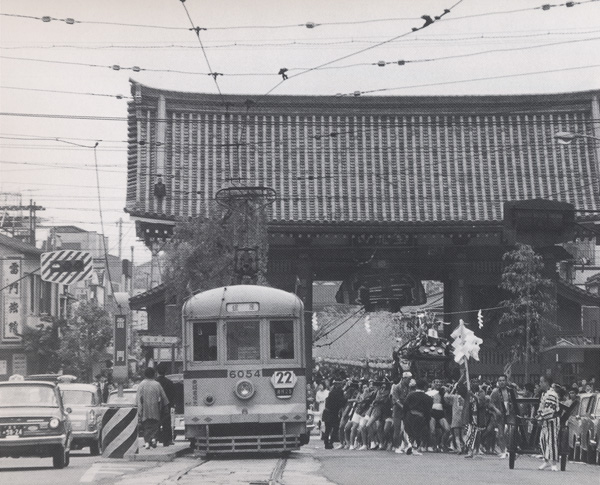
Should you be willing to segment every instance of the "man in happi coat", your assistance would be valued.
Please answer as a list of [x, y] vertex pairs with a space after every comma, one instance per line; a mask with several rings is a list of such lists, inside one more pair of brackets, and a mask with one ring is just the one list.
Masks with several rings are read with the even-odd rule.
[[169, 401], [160, 383], [155, 380], [155, 370], [149, 366], [144, 373], [145, 378], [139, 385], [137, 389], [136, 400], [139, 415], [142, 426], [146, 450], [151, 447], [156, 448], [157, 444], [157, 436], [160, 426], [160, 421], [163, 408], [169, 406]]
[[541, 424], [540, 444], [544, 462], [539, 468], [541, 470], [551, 467], [551, 471], [558, 471], [558, 464], [559, 456], [558, 451], [559, 417], [559, 399], [558, 395], [552, 386], [553, 380], [548, 376], [540, 376], [540, 388], [543, 392], [537, 417]]

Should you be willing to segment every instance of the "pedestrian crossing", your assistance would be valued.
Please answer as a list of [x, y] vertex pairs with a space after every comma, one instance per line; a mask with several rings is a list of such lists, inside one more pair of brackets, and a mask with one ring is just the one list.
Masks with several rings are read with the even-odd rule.
[[110, 478], [116, 478], [123, 475], [136, 472], [148, 467], [149, 464], [132, 462], [97, 462], [92, 465], [84, 474], [80, 479], [78, 483], [92, 483]]

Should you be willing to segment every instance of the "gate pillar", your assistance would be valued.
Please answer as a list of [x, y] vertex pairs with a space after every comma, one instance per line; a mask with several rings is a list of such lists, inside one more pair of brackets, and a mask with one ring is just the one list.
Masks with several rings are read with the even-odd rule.
[[313, 366], [312, 347], [313, 335], [312, 324], [313, 302], [313, 277], [312, 262], [307, 253], [301, 253], [298, 258], [296, 272], [296, 293], [304, 304], [304, 324], [305, 344], [306, 378], [308, 383], [312, 383], [312, 372]]

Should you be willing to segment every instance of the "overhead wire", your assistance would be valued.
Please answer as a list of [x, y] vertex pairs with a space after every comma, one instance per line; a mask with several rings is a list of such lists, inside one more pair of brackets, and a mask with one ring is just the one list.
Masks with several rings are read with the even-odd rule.
[[80, 95], [100, 97], [107, 97], [119, 99], [134, 99], [130, 96], [118, 95], [99, 93], [70, 91], [60, 90], [54, 90], [38, 88], [31, 88], [11, 86], [0, 86], [0, 89], [19, 90], [23, 91], [38, 92], [42, 92], [64, 94]]
[[192, 29], [195, 33], [197, 38], [204, 58], [210, 74], [214, 82], [218, 92], [222, 99], [223, 103], [225, 103], [222, 92], [217, 79], [218, 75], [223, 75], [217, 72], [212, 69], [209, 59], [203, 44], [200, 33], [201, 29], [200, 27], [196, 27], [187, 7], [184, 0], [179, 0], [182, 6], [191, 25]]
[[[149, 119], [135, 116], [128, 117], [67, 114], [34, 113], [12, 112], [0, 112], [0, 116], [34, 118], [85, 120], [90, 121], [114, 121], [118, 122], [135, 121], [142, 121], [149, 124], [164, 123], [172, 124], [181, 123], [182, 119], [164, 118]], [[430, 114], [420, 115], [390, 115], [389, 118], [418, 118], [443, 118], [448, 120], [448, 126], [474, 126], [472, 121], [459, 119], [467, 114], [459, 112], [455, 114], [443, 115]], [[295, 126], [295, 122], [291, 120], [268, 120], [266, 116], [261, 125], [266, 127]], [[492, 112], [486, 117], [491, 118], [501, 118], [513, 115], [531, 114], [521, 109], [516, 110]], [[395, 127], [402, 127], [408, 124], [412, 126], [429, 126], [431, 122], [417, 120], [397, 125], [380, 123], [378, 128]], [[215, 125], [219, 126], [228, 125], [241, 125], [245, 122], [233, 119], [223, 120], [213, 120]], [[309, 128], [315, 126], [321, 128], [324, 123], [320, 120], [313, 120], [311, 115], [302, 123]], [[582, 124], [595, 124], [600, 123], [600, 118], [589, 118], [575, 121]], [[315, 101], [320, 101], [319, 98], [330, 98], [332, 103], [341, 96], [331, 95], [315, 97]], [[544, 123], [550, 125], [562, 124], [563, 120], [558, 119], [554, 120], [545, 120]], [[516, 125], [531, 124], [533, 121], [513, 120]], [[198, 124], [202, 122], [200, 118], [196, 120], [183, 120], [190, 124]], [[414, 87], [427, 86], [424, 84], [412, 86]], [[527, 95], [515, 95], [512, 97], [525, 96]], [[341, 125], [346, 129], [348, 125]], [[223, 148], [229, 144], [222, 144]]]
[[[325, 26], [356, 25], [375, 23], [407, 21], [419, 20], [419, 17], [396, 17], [326, 22], [317, 22], [309, 21], [300, 23], [276, 24], [213, 26], [196, 26], [192, 21], [192, 28], [151, 24], [145, 24], [91, 20], [79, 20], [72, 18], [58, 18], [50, 16], [37, 16], [9, 13], [0, 13], [1, 16], [34, 20], [40, 20], [46, 23], [53, 21], [63, 22], [70, 25], [78, 24], [105, 25], [139, 28], [186, 31], [199, 29], [203, 31], [246, 30], [264, 30], [298, 28], [305, 28], [312, 29]], [[581, 1], [571, 1], [559, 4], [545, 4], [535, 7], [524, 8], [464, 15], [450, 20], [461, 20], [486, 16], [503, 15], [539, 10], [548, 10], [559, 7], [570, 7], [597, 2], [599, 0], [585, 0]], [[446, 21], [451, 19], [444, 19]]]
[[351, 93], [341, 94], [338, 96], [359, 96], [359, 95], [376, 93], [407, 89], [418, 87], [428, 87], [446, 85], [465, 83], [503, 79], [527, 76], [532, 75], [546, 74], [586, 69], [596, 68], [600, 67], [600, 64], [590, 64], [592, 65], [570, 67], [566, 68], [552, 69], [522, 73], [499, 75], [476, 78], [428, 83], [387, 88], [380, 88], [360, 91], [358, 90]]
[[[563, 45], [600, 40], [599, 36], [590, 38], [565, 40], [542, 44], [484, 50], [482, 51], [428, 58], [404, 58], [400, 60], [390, 61], [366, 62], [337, 66], [328, 66], [322, 67], [316, 70], [338, 70], [359, 67], [382, 66], [394, 64], [404, 65], [414, 63], [427, 63], [453, 59], [473, 57], [492, 53], [521, 51]], [[2, 88], [7, 89], [56, 93], [105, 97], [120, 99], [134, 99], [130, 96], [98, 93], [53, 90], [6, 86], [0, 86]], [[218, 76], [229, 77], [272, 77], [278, 75], [275, 71], [270, 72], [219, 72]], [[137, 68], [143, 71], [154, 72], [162, 72], [192, 75], [209, 75], [214, 77], [212, 72], [204, 72], [169, 69], [153, 69]], [[11, 56], [0, 56], [8, 59], [62, 64], [65, 62], [42, 59]], [[309, 71], [313, 68], [299, 67], [290, 67], [286, 70], [290, 72], [299, 71]], [[68, 62], [70, 64], [88, 67], [111, 67], [93, 64]]]
[[357, 319], [346, 329], [335, 338], [331, 341], [326, 343], [320, 344], [315, 345], [315, 347], [321, 347], [330, 346], [341, 338], [351, 330], [363, 317], [363, 315], [359, 315]]
[[[44, 167], [48, 169], [57, 169], [55, 168], [82, 170], [87, 171], [94, 170], [94, 168], [88, 165], [84, 166], [69, 165], [59, 164], [46, 164], [31, 162], [24, 162], [12, 161], [0, 160], [0, 166], [4, 164], [17, 165], [22, 165], [40, 167]], [[107, 173], [118, 173], [122, 174], [126, 172], [126, 169], [120, 170], [106, 170], [104, 167], [99, 171]], [[34, 171], [39, 169], [35, 168]], [[23, 170], [29, 170], [28, 168]]]
[[[518, 31], [514, 33], [504, 34], [500, 33], [493, 35], [488, 32], [476, 33], [469, 35], [452, 33], [446, 34], [440, 33], [435, 36], [417, 36], [400, 39], [397, 43], [409, 43], [411, 47], [415, 47], [417, 43], [421, 42], [425, 45], [446, 44], [467, 41], [474, 41], [481, 46], [485, 40], [506, 42], [511, 39], [528, 39], [536, 37], [563, 36], [573, 36], [599, 33], [599, 29], [591, 29], [570, 32], [563, 29], [559, 31], [555, 30], [537, 31]], [[230, 43], [209, 45], [205, 42], [205, 49], [248, 48], [303, 47], [344, 46], [351, 44], [377, 44], [380, 40], [368, 40], [373, 37], [353, 37], [343, 40], [326, 40], [329, 38], [322, 38], [315, 41], [303, 41], [291, 40], [286, 42], [281, 41], [231, 41]], [[174, 44], [159, 44], [155, 45], [135, 44], [80, 45], [70, 44], [37, 45], [25, 45], [3, 46], [3, 50], [38, 49], [50, 49], [67, 48], [88, 50], [113, 49], [196, 49], [196, 45]]]

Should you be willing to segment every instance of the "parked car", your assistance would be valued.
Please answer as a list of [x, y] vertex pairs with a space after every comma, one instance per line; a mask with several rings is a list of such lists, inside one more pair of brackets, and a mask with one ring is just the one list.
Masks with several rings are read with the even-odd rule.
[[80, 449], [89, 445], [91, 456], [98, 456], [101, 452], [101, 431], [102, 417], [106, 408], [101, 402], [101, 397], [100, 392], [97, 386], [93, 384], [65, 383], [59, 382], [58, 386], [61, 392], [64, 404], [72, 409], [70, 416], [73, 433], [73, 437], [71, 449]]
[[586, 462], [590, 464], [600, 464], [598, 445], [598, 441], [600, 436], [600, 393], [596, 392], [588, 407], [585, 414], [581, 417], [581, 453]]
[[584, 393], [579, 395], [579, 407], [573, 412], [568, 421], [569, 450], [569, 456], [575, 461], [581, 461], [588, 453], [588, 433], [593, 427], [592, 412], [596, 407], [596, 403], [598, 399], [598, 393]]
[[597, 398], [596, 403], [596, 407], [593, 419], [595, 423], [595, 427], [593, 432], [593, 436], [590, 437], [590, 443], [589, 456], [591, 460], [590, 463], [594, 462], [598, 465], [600, 465], [600, 448], [599, 444], [600, 440], [600, 398]]
[[52, 457], [54, 468], [60, 469], [69, 465], [72, 436], [71, 423], [69, 417], [71, 409], [64, 407], [60, 392], [56, 384], [48, 381], [26, 381], [20, 375], [18, 379], [0, 383], [0, 457]]

